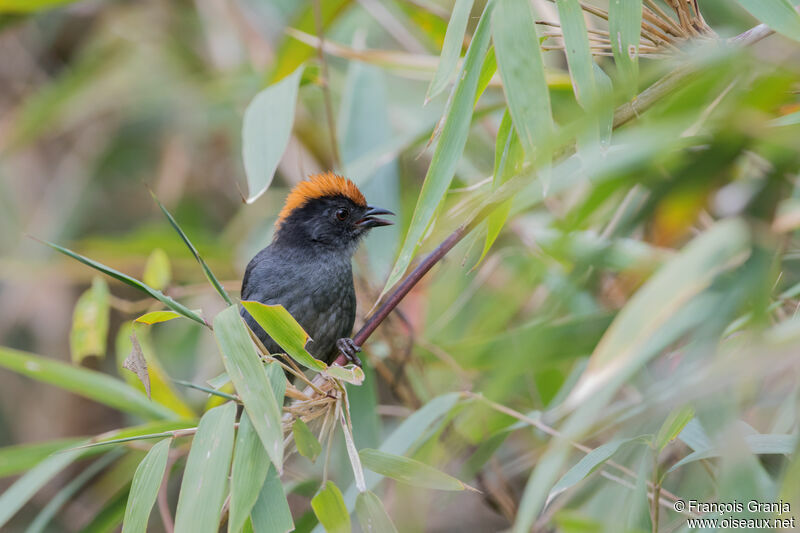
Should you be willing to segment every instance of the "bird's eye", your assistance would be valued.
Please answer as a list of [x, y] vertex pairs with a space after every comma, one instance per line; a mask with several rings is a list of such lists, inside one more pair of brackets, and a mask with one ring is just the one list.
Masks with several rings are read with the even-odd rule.
[[335, 213], [338, 220], [343, 221], [347, 219], [349, 215], [349, 211], [348, 210], [344, 208], [340, 208]]

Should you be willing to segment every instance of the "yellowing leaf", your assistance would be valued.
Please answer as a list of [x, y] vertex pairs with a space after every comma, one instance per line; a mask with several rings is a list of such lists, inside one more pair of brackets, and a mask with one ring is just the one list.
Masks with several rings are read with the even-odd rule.
[[171, 280], [171, 267], [169, 259], [165, 251], [160, 248], [156, 248], [151, 253], [146, 262], [142, 280], [146, 284], [156, 289], [161, 290], [168, 286]]
[[87, 356], [93, 355], [104, 358], [106, 346], [108, 330], [110, 303], [110, 297], [108, 287], [105, 281], [99, 277], [95, 277], [90, 288], [80, 296], [76, 304], [73, 316], [73, 322], [70, 337], [70, 349], [73, 362], [79, 363]]
[[295, 361], [313, 370], [324, 370], [328, 367], [323, 362], [316, 359], [304, 348], [310, 337], [301, 326], [282, 305], [267, 305], [254, 301], [243, 301], [242, 305], [253, 318], [277, 344], [281, 346]]

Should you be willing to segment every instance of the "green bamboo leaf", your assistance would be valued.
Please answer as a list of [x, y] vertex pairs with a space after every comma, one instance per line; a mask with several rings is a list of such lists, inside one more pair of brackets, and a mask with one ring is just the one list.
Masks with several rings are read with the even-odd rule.
[[481, 68], [474, 104], [476, 105], [488, 86], [494, 76], [497, 72], [497, 64], [494, 46], [490, 46], [487, 52]]
[[729, 219], [718, 223], [688, 244], [680, 253], [667, 263], [631, 298], [608, 329], [592, 355], [583, 374], [564, 402], [572, 410], [603, 387], [608, 390], [608, 385], [618, 386], [639, 369], [655, 352], [648, 345], [659, 330], [694, 297], [709, 286], [716, 275], [742, 262], [749, 253], [749, 233], [745, 224], [739, 219]]
[[740, 219], [725, 219], [695, 238], [648, 280], [621, 310], [596, 347], [587, 366], [561, 406], [562, 412], [572, 412], [561, 425], [564, 438], [553, 441], [539, 459], [525, 487], [513, 529], [515, 533], [529, 531], [545, 503], [548, 493], [556, 481], [569, 452], [564, 439], [580, 439], [618, 389], [651, 359], [690, 328], [701, 324], [698, 311], [719, 303], [707, 290], [715, 279], [742, 263], [751, 252], [748, 226]]
[[190, 450], [185, 469], [177, 505], [175, 520], [175, 533], [216, 533], [219, 528], [220, 513], [226, 492], [226, 480], [231, 462], [231, 455], [233, 448], [236, 405], [230, 402], [209, 410], [201, 419]]
[[295, 526], [282, 483], [274, 466], [270, 465], [265, 481], [258, 495], [258, 499], [252, 509], [251, 518], [254, 533], [287, 533], [294, 530]]
[[296, 361], [304, 366], [313, 370], [324, 370], [328, 367], [324, 362], [317, 360], [306, 350], [305, 346], [310, 338], [302, 327], [282, 305], [268, 305], [255, 301], [241, 301], [242, 305], [253, 318], [278, 345], [282, 348]]
[[300, 454], [314, 462], [321, 452], [322, 447], [319, 441], [316, 437], [310, 430], [305, 422], [299, 418], [293, 423], [292, 430], [297, 449]]
[[442, 51], [439, 57], [439, 64], [426, 93], [426, 103], [443, 91], [456, 71], [462, 47], [469, 16], [473, 6], [473, 0], [457, 0], [452, 10], [449, 23], [446, 31]]
[[0, 495], [0, 529], [4, 526], [19, 510], [29, 499], [54, 477], [82, 454], [81, 450], [73, 449], [52, 455], [27, 472]]
[[54, 385], [71, 392], [128, 413], [151, 419], [175, 419], [181, 417], [178, 413], [160, 404], [150, 401], [147, 396], [120, 380], [111, 377], [102, 373], [78, 367], [24, 352], [0, 346], [0, 366], [42, 382]]
[[737, 0], [737, 2], [759, 21], [768, 25], [769, 27], [787, 37], [796, 41], [800, 41], [800, 15], [795, 9], [790, 0]]
[[11, 476], [25, 471], [31, 468], [55, 452], [68, 449], [73, 447], [86, 440], [82, 438], [67, 438], [26, 444], [14, 445], [0, 448], [0, 478]]
[[270, 465], [270, 460], [262, 443], [252, 424], [248, 415], [244, 413], [241, 417], [237, 434], [232, 468], [231, 479], [230, 513], [228, 523], [228, 533], [236, 533], [241, 531], [257, 500], [266, 478]]
[[242, 147], [244, 164], [248, 187], [247, 203], [251, 203], [267, 190], [290, 138], [293, 125], [298, 89], [304, 68], [301, 64], [293, 73], [258, 93], [250, 103], [245, 111], [242, 130]]
[[150, 254], [147, 259], [142, 277], [142, 281], [146, 284], [158, 290], [163, 290], [169, 285], [172, 275], [170, 262], [168, 256], [164, 250], [160, 248], [155, 248]]
[[172, 226], [192, 253], [196, 260], [200, 265], [207, 279], [218, 293], [228, 305], [234, 305], [230, 297], [210, 269], [205, 261], [200, 255], [198, 251], [191, 242], [188, 237], [171, 214], [155, 195], [151, 190], [151, 195]]
[[161, 310], [163, 311], [157, 311], [149, 312], [135, 319], [134, 322], [147, 325], [151, 325], [168, 321], [181, 317], [182, 315], [173, 311]]
[[668, 416], [662, 425], [654, 441], [654, 448], [660, 453], [664, 448], [681, 433], [686, 426], [694, 417], [694, 409], [690, 406], [683, 406], [672, 411]]
[[594, 75], [594, 61], [591, 54], [590, 45], [583, 11], [580, 6], [579, 0], [556, 0], [560, 20], [565, 43], [565, 50], [570, 74], [576, 99], [585, 110], [591, 110], [597, 99]]
[[[796, 434], [754, 434], [744, 436], [745, 443], [753, 454], [758, 455], [790, 455], [794, 453], [798, 442], [798, 438]], [[700, 449], [688, 455], [673, 465], [666, 473], [672, 472], [687, 464], [701, 460], [717, 457], [724, 456], [727, 451], [723, 445], [719, 447], [711, 447], [704, 449]]]
[[283, 434], [281, 422], [281, 411], [273, 393], [270, 379], [236, 306], [232, 306], [218, 314], [214, 321], [215, 336], [219, 345], [225, 367], [244, 405], [246, 411], [272, 462], [280, 472], [282, 471], [283, 451]]
[[124, 517], [122, 533], [146, 533], [149, 517], [165, 473], [168, 458], [171, 439], [164, 439], [153, 446], [139, 464], [134, 475], [128, 499]]
[[455, 491], [460, 491], [470, 487], [459, 480], [435, 468], [416, 460], [401, 456], [383, 452], [373, 449], [363, 449], [359, 451], [359, 455], [365, 467], [372, 471], [410, 485], [438, 490]]
[[636, 438], [620, 439], [614, 440], [599, 446], [587, 454], [563, 475], [550, 491], [548, 495], [546, 506], [554, 498], [560, 494], [584, 479], [607, 461], [618, 451], [625, 445], [637, 441], [641, 443], [646, 440], [641, 437], [635, 437]]
[[[397, 426], [395, 430], [384, 440], [379, 449], [381, 452], [398, 455], [407, 453], [412, 450], [421, 436], [427, 433], [434, 424], [445, 416], [456, 406], [461, 397], [460, 393], [446, 393], [431, 400]], [[370, 472], [365, 472], [366, 489], [371, 490], [384, 478], [380, 475]], [[351, 485], [346, 492], [345, 501], [348, 509], [355, 505], [358, 492], [355, 485]]]
[[75, 476], [51, 498], [47, 502], [27, 528], [24, 533], [42, 533], [47, 527], [58, 512], [68, 501], [97, 475], [122, 455], [123, 450], [113, 450], [92, 463]]
[[397, 533], [397, 529], [385, 509], [380, 499], [372, 491], [360, 492], [356, 501], [356, 513], [362, 530], [366, 533]]
[[328, 481], [324, 488], [314, 496], [311, 502], [312, 508], [319, 521], [328, 533], [351, 533], [351, 526], [349, 514], [345, 506], [341, 491], [332, 481]]
[[630, 95], [635, 94], [638, 74], [638, 61], [642, 15], [642, 0], [609, 0], [609, 29], [612, 52], [623, 83], [627, 91]]
[[499, 0], [492, 22], [492, 34], [500, 73], [513, 124], [528, 159], [540, 166], [549, 164], [551, 157], [551, 142], [553, 135], [553, 123], [550, 106], [550, 97], [535, 23], [528, 0]]
[[107, 284], [102, 278], [95, 277], [92, 282], [92, 286], [80, 296], [75, 306], [70, 336], [70, 350], [73, 363], [79, 364], [85, 357], [93, 355], [101, 358], [105, 356], [109, 322], [110, 304], [110, 296]]
[[180, 303], [165, 295], [161, 292], [129, 276], [95, 261], [56, 244], [46, 241], [39, 241], [50, 247], [113, 278], [139, 290], [147, 294], [161, 302], [174, 311], [203, 325], [206, 325], [205, 321], [196, 313], [190, 310]]
[[[521, 170], [524, 159], [524, 154], [508, 110], [505, 110], [496, 140], [494, 170], [492, 187], [494, 191]], [[509, 215], [513, 201], [509, 198], [488, 217], [487, 224], [487, 234], [482, 253], [477, 263], [482, 261], [499, 235]]]
[[450, 185], [455, 173], [458, 162], [463, 152], [469, 132], [482, 64], [489, 46], [491, 18], [494, 2], [490, 1], [486, 6], [473, 36], [462, 67], [458, 82], [454, 88], [451, 102], [446, 111], [441, 136], [436, 147], [421, 190], [409, 228], [398, 257], [383, 290], [383, 295], [400, 279], [413, 258], [422, 239]]

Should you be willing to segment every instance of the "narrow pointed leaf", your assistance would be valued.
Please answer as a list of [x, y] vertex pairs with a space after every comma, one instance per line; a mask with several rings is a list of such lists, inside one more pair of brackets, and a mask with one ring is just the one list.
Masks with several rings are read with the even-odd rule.
[[188, 237], [171, 214], [166, 208], [151, 191], [152, 197], [175, 230], [189, 249], [201, 267], [206, 277], [217, 292], [229, 306], [234, 303], [221, 284], [211, 271], [204, 259], [200, 255], [198, 251], [191, 242]]
[[[445, 416], [455, 407], [462, 396], [458, 393], [446, 393], [432, 399], [397, 426], [393, 432], [384, 440], [379, 449], [382, 452], [392, 454], [404, 454], [409, 452], [422, 435], [429, 431], [431, 427]], [[378, 474], [370, 472], [365, 472], [365, 480], [367, 489], [372, 489], [384, 478]], [[355, 505], [358, 492], [354, 484], [347, 489], [345, 496], [345, 501], [348, 507]]]
[[46, 241], [41, 242], [62, 253], [113, 278], [139, 290], [151, 296], [176, 312], [201, 324], [206, 325], [204, 321], [198, 314], [159, 291], [149, 286], [138, 280], [109, 267], [56, 244]]
[[168, 458], [171, 439], [164, 439], [153, 446], [140, 463], [134, 475], [126, 507], [122, 533], [145, 533], [147, 529], [147, 523], [165, 473]]
[[326, 364], [316, 359], [304, 348], [310, 337], [302, 327], [282, 305], [268, 305], [254, 301], [243, 301], [242, 305], [253, 318], [279, 346], [296, 361], [304, 366], [313, 370], [323, 370], [327, 368]]
[[114, 450], [107, 453], [102, 457], [93, 462], [77, 474], [52, 497], [47, 502], [27, 528], [24, 533], [43, 533], [55, 516], [70, 499], [71, 499], [93, 479], [97, 475], [123, 454], [122, 450]]
[[82, 450], [70, 450], [51, 455], [21, 477], [0, 495], [0, 529], [18, 512], [21, 507], [55, 476], [81, 455]]
[[266, 478], [270, 465], [270, 460], [258, 435], [253, 427], [248, 415], [244, 413], [241, 417], [236, 439], [231, 476], [231, 487], [230, 510], [228, 525], [228, 533], [236, 533], [241, 531], [257, 500]]
[[383, 452], [373, 449], [363, 449], [358, 452], [365, 467], [372, 471], [410, 485], [438, 490], [455, 491], [461, 491], [468, 487], [458, 479], [426, 464], [416, 460], [401, 456]]
[[0, 366], [42, 382], [50, 384], [122, 411], [134, 414], [149, 419], [171, 419], [180, 418], [177, 413], [166, 407], [148, 399], [146, 395], [130, 386], [125, 382], [102, 373], [78, 367], [24, 352], [0, 346]]
[[591, 109], [596, 99], [596, 90], [594, 76], [594, 61], [591, 54], [590, 45], [584, 17], [584, 12], [580, 6], [579, 0], [556, 0], [560, 20], [565, 43], [565, 51], [576, 100], [587, 110]]
[[332, 481], [328, 481], [324, 488], [312, 498], [311, 505], [313, 510], [319, 521], [325, 529], [327, 533], [351, 533], [351, 526], [349, 514], [345, 506], [341, 491]]
[[473, 0], [456, 0], [450, 18], [445, 35], [442, 51], [439, 57], [439, 64], [427, 91], [426, 101], [434, 98], [444, 90], [457, 68], [469, 17], [473, 4]]
[[236, 306], [232, 306], [218, 314], [214, 321], [214, 330], [226, 370], [232, 381], [239, 396], [244, 404], [245, 409], [271, 460], [278, 470], [282, 472], [283, 450], [283, 434], [281, 422], [281, 411], [276, 401], [268, 375]]
[[745, 224], [739, 219], [729, 219], [718, 223], [685, 246], [681, 253], [668, 262], [633, 296], [619, 313], [595, 349], [583, 374], [564, 402], [572, 410], [603, 387], [607, 392], [609, 383], [618, 384], [637, 371], [655, 352], [647, 346], [664, 325], [712, 282], [716, 275], [742, 262], [749, 252], [749, 233]]
[[464, 60], [459, 80], [454, 88], [451, 103], [445, 113], [445, 117], [440, 138], [437, 144], [417, 202], [410, 226], [395, 264], [383, 290], [384, 295], [401, 278], [414, 256], [420, 243], [451, 183], [468, 137], [482, 64], [489, 46], [491, 18], [494, 2], [490, 1], [486, 6], [476, 29], [471, 43]]
[[380, 499], [372, 491], [366, 491], [359, 494], [356, 501], [356, 513], [362, 530], [366, 533], [397, 533], [397, 529], [385, 509]]
[[529, 0], [498, 0], [492, 23], [492, 33], [499, 70], [513, 124], [528, 159], [533, 162], [545, 164], [551, 160], [550, 145], [553, 134], [553, 124], [550, 106], [550, 99], [536, 27]]
[[136, 318], [134, 322], [149, 325], [165, 322], [181, 317], [182, 315], [173, 311], [162, 310], [164, 311], [155, 311], [146, 313], [140, 317]]
[[654, 447], [659, 453], [673, 440], [681, 433], [686, 426], [694, 418], [694, 409], [690, 406], [683, 406], [683, 407], [673, 410], [662, 425], [654, 441]]
[[[524, 155], [517, 135], [512, 123], [511, 117], [507, 109], [503, 116], [496, 140], [494, 170], [492, 187], [494, 191], [513, 176], [519, 172], [524, 161]], [[503, 227], [511, 210], [512, 200], [508, 199], [487, 218], [487, 234], [482, 254], [478, 261], [478, 264], [484, 259]]]
[[631, 95], [635, 93], [638, 73], [638, 60], [642, 15], [642, 0], [609, 0], [609, 30], [612, 50], [615, 61], [621, 75], [622, 81], [627, 91]]
[[270, 466], [266, 479], [258, 495], [258, 499], [252, 509], [251, 518], [254, 533], [287, 533], [295, 528], [291, 513], [281, 481], [274, 466]]
[[0, 478], [6, 477], [20, 473], [30, 469], [50, 455], [56, 452], [74, 447], [85, 440], [81, 438], [67, 438], [63, 439], [51, 440], [46, 441], [9, 446], [0, 448]]
[[174, 533], [215, 533], [219, 528], [220, 513], [226, 492], [227, 476], [230, 466], [233, 446], [236, 405], [231, 402], [210, 410], [202, 417], [193, 441], [186, 464], [177, 506]]
[[267, 190], [289, 141], [293, 125], [299, 83], [304, 69], [302, 65], [291, 74], [258, 93], [245, 110], [242, 132], [242, 147], [244, 164], [248, 187], [247, 203], [251, 203]]
[[643, 442], [641, 436], [636, 438], [620, 439], [611, 441], [599, 446], [587, 454], [563, 475], [550, 491], [546, 501], [550, 502], [555, 497], [584, 479], [614, 455], [620, 448], [629, 443], [636, 441]]

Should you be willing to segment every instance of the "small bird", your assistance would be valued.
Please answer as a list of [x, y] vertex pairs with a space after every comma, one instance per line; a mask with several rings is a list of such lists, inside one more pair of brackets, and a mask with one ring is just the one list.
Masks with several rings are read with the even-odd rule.
[[[395, 214], [388, 210], [369, 206], [357, 186], [348, 179], [329, 172], [315, 175], [295, 186], [288, 196], [276, 222], [274, 237], [270, 245], [263, 249], [249, 262], [244, 275], [241, 294], [242, 300], [249, 300], [271, 305], [282, 304], [312, 338], [306, 347], [315, 358], [330, 364], [340, 351], [351, 361], [360, 365], [357, 354], [361, 350], [350, 337], [355, 320], [356, 304], [351, 259], [360, 241], [373, 227], [391, 225], [391, 221], [376, 216]], [[283, 351], [243, 308], [240, 313], [271, 354]]]

